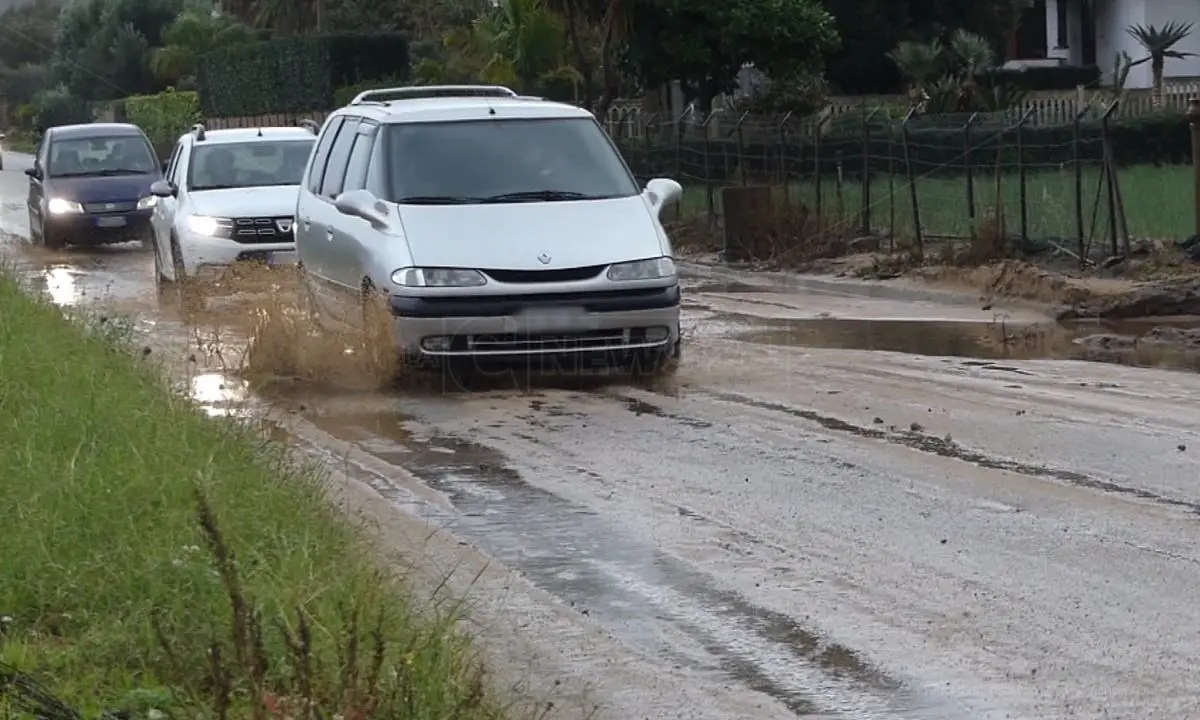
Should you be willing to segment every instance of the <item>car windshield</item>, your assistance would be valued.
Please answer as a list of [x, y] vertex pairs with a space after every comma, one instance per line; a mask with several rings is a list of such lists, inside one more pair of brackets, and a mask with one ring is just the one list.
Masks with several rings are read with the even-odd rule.
[[147, 141], [138, 135], [122, 135], [118, 136], [101, 136], [86, 138], [69, 138], [53, 140], [50, 150], [48, 173], [51, 177], [125, 175], [155, 173], [159, 168], [159, 163]]
[[202, 142], [194, 146], [188, 171], [188, 187], [191, 191], [251, 187], [299, 185], [313, 144], [313, 138], [308, 139], [264, 140], [206, 145]]
[[503, 202], [539, 202], [626, 197], [637, 194], [638, 187], [603, 131], [589, 118], [570, 119], [500, 120], [387, 125], [388, 199], [397, 203], [452, 204]]

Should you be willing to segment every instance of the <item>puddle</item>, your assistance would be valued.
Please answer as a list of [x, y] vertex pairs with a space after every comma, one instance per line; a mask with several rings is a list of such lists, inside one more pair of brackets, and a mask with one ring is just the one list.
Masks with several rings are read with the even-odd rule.
[[726, 683], [732, 679], [778, 700], [798, 716], [841, 714], [864, 718], [918, 717], [928, 720], [944, 716], [909, 687], [870, 665], [852, 650], [827, 642], [786, 615], [753, 606], [740, 596], [720, 588], [682, 562], [657, 550], [651, 540], [547, 491], [529, 485], [503, 454], [489, 447], [457, 437], [422, 435], [413, 424], [389, 414], [308, 418], [325, 431], [355, 443], [378, 458], [405, 469], [450, 499], [453, 511], [420, 501], [396, 487], [376, 489], [392, 500], [462, 536], [600, 624], [623, 641], [675, 665]]
[[1155, 328], [1200, 328], [1200, 319], [1190, 318], [1163, 318], [1116, 322], [1083, 321], [1063, 324], [1047, 323], [1029, 325], [1011, 324], [1000, 319], [990, 322], [838, 319], [829, 318], [773, 321], [771, 326], [737, 333], [735, 339], [756, 344], [894, 352], [921, 355], [967, 357], [995, 360], [1064, 359], [1109, 362], [1137, 366], [1192, 370], [1200, 370], [1200, 348], [1150, 341], [1145, 336]]
[[212, 417], [231, 417], [245, 415], [250, 396], [248, 383], [219, 373], [203, 373], [192, 378], [189, 384], [189, 395], [202, 411]]

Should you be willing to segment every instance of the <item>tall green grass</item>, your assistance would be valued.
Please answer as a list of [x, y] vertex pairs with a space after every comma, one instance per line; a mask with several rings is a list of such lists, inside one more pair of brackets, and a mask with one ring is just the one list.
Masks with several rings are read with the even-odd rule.
[[502, 716], [485, 696], [468, 640], [457, 632], [451, 618], [422, 617], [364, 550], [357, 532], [339, 517], [323, 495], [318, 475], [292, 467], [281, 450], [252, 431], [208, 418], [170, 391], [159, 373], [113, 338], [66, 320], [56, 308], [26, 296], [11, 277], [0, 275], [0, 658], [0, 715], [4, 715], [4, 665], [13, 666], [89, 716], [105, 711], [157, 709], [179, 717], [316, 717], [362, 717], [472, 719]]

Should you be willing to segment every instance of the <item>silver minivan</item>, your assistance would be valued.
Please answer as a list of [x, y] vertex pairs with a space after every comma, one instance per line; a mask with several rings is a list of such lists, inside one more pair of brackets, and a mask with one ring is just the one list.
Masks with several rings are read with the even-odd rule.
[[296, 212], [296, 247], [304, 281], [320, 315], [351, 326], [363, 321], [365, 300], [377, 293], [387, 296], [397, 348], [408, 359], [505, 358], [588, 353], [634, 358], [652, 363], [656, 370], [673, 367], [680, 354], [680, 290], [671, 244], [658, 217], [665, 206], [680, 199], [683, 188], [671, 179], [654, 179], [641, 188], [602, 127], [589, 112], [576, 107], [522, 96], [498, 86], [438, 86], [367, 91], [330, 116], [322, 128], [301, 185]]

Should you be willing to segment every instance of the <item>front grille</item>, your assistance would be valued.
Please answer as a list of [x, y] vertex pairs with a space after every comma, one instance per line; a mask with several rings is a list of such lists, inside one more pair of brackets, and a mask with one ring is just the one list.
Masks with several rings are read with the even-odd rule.
[[121, 202], [95, 203], [87, 203], [83, 204], [84, 211], [89, 214], [118, 213], [130, 212], [136, 209], [137, 201], [125, 201]]
[[511, 283], [539, 283], [579, 281], [594, 278], [605, 269], [605, 265], [590, 266], [563, 269], [529, 270], [484, 269], [482, 272], [498, 282]]
[[[232, 219], [231, 238], [236, 242], [246, 244], [286, 243], [294, 242], [294, 230], [291, 217], [252, 217]], [[287, 230], [280, 230], [278, 225], [282, 222], [286, 224]]]
[[457, 336], [453, 338], [451, 347], [454, 352], [495, 353], [537, 353], [572, 352], [617, 348], [645, 343], [645, 328], [611, 329], [571, 333], [543, 334], [500, 334]]

